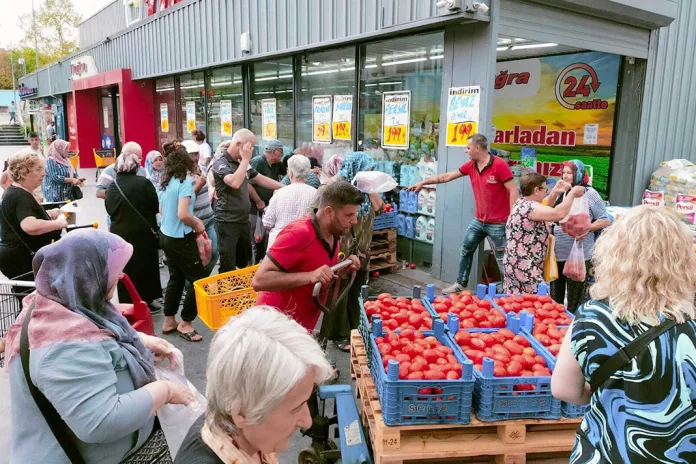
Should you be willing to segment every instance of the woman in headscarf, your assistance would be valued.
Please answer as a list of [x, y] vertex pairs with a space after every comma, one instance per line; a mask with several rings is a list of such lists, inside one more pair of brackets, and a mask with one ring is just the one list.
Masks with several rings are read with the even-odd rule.
[[73, 193], [73, 186], [82, 186], [84, 182], [85, 178], [79, 178], [77, 173], [71, 164], [67, 157], [70, 145], [67, 141], [61, 140], [56, 140], [49, 146], [45, 169], [46, 175], [43, 182], [43, 193], [45, 201], [50, 202], [60, 202], [68, 200], [75, 200]]
[[327, 163], [325, 163], [319, 175], [320, 180], [321, 184], [325, 184], [332, 178], [339, 173], [342, 167], [343, 163], [343, 156], [336, 154], [331, 156]]
[[[354, 282], [345, 299], [329, 315], [324, 317], [321, 330], [321, 337], [334, 341], [339, 349], [348, 352], [350, 331], [358, 327], [360, 310], [358, 301], [361, 287], [367, 283], [369, 263], [370, 259], [369, 249], [372, 238], [372, 231], [375, 216], [384, 212], [384, 203], [379, 194], [364, 194], [363, 204], [358, 207], [358, 223], [352, 227], [348, 233], [341, 238], [340, 247], [345, 256], [356, 255], [360, 260], [361, 268], [356, 274]], [[366, 152], [349, 152], [345, 157], [341, 169], [337, 175], [333, 177], [334, 180], [341, 179], [351, 182], [359, 172], [370, 171], [374, 168], [374, 161]]]
[[[596, 190], [588, 185], [589, 179], [584, 164], [578, 160], [572, 160], [563, 163], [562, 180], [574, 187], [581, 186], [586, 188], [586, 196], [589, 208], [591, 227], [582, 235], [577, 237], [577, 240], [582, 242], [587, 271], [586, 275], [590, 276], [592, 252], [597, 233], [611, 224], [606, 210], [604, 201]], [[564, 265], [568, 258], [575, 239], [571, 237], [564, 231], [559, 223], [552, 223], [552, 231], [556, 239], [555, 252], [558, 264], [558, 279], [551, 283], [552, 299], [563, 304], [567, 295], [567, 310], [574, 313], [579, 305], [587, 301], [587, 277], [582, 283], [572, 280], [563, 275]], [[548, 205], [557, 205], [563, 202], [566, 194], [560, 195], [554, 190], [549, 196]]]
[[7, 359], [12, 407], [12, 462], [30, 463], [47, 462], [65, 464], [70, 462], [28, 389], [29, 379], [24, 374], [20, 352], [22, 326], [28, 317], [28, 337], [30, 381], [55, 409], [70, 430], [69, 437], [86, 463], [121, 463], [126, 458], [135, 462], [172, 462], [167, 460], [136, 461], [144, 449], [161, 451], [163, 457], [170, 458], [164, 437], [155, 420], [155, 412], [165, 404], [190, 404], [194, 398], [193, 393], [181, 384], [155, 380], [154, 362], [171, 356], [173, 347], [166, 341], [136, 332], [110, 301], [124, 267], [133, 253], [133, 247], [113, 234], [96, 230], [78, 230], [63, 239], [38, 251], [33, 263], [37, 291], [24, 300], [24, 309], [10, 329], [7, 341]]
[[[140, 296], [150, 307], [153, 312], [161, 311], [161, 307], [153, 302], [162, 296], [159, 268], [158, 241], [156, 234], [158, 229], [156, 216], [159, 210], [159, 201], [153, 184], [146, 178], [136, 175], [140, 166], [138, 157], [131, 153], [122, 153], [117, 159], [115, 167], [116, 177], [107, 190], [105, 201], [106, 210], [111, 218], [110, 231], [121, 237], [133, 246], [134, 254], [123, 271], [129, 276]], [[132, 303], [131, 299], [125, 287], [119, 283], [118, 294], [120, 303]]]
[[145, 164], [145, 168], [147, 173], [147, 177], [152, 183], [156, 189], [159, 188], [162, 178], [164, 174], [164, 157], [160, 152], [156, 150], [151, 150], [147, 155]]

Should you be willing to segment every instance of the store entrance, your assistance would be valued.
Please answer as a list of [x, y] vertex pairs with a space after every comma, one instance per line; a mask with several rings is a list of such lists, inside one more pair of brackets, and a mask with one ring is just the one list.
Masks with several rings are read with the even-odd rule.
[[99, 95], [99, 110], [100, 128], [101, 148], [105, 150], [111, 150], [115, 149], [117, 153], [121, 151], [122, 137], [119, 111], [120, 105], [120, 99], [118, 86], [112, 86], [98, 89]]

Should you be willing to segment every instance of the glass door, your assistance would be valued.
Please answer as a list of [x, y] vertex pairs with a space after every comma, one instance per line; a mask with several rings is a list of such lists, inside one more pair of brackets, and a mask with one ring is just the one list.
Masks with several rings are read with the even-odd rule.
[[102, 88], [98, 90], [99, 94], [99, 112], [101, 145], [101, 149], [110, 150], [116, 149], [116, 153], [120, 152], [121, 146], [121, 132], [118, 109], [120, 100], [117, 86], [108, 88]]

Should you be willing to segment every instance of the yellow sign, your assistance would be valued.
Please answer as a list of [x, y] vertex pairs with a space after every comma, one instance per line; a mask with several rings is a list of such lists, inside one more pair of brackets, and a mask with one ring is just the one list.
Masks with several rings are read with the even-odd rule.
[[268, 123], [264, 125], [263, 130], [263, 139], [268, 140], [273, 140], [277, 138], [276, 135], [276, 127], [274, 123]]
[[277, 114], [276, 99], [266, 99], [261, 101], [262, 105], [262, 136], [263, 140], [273, 140], [277, 139], [277, 131], [276, 127], [277, 119]]
[[161, 123], [161, 131], [164, 132], [168, 132], [169, 130], [169, 125], [168, 120], [162, 120]]
[[322, 123], [320, 124], [315, 124], [314, 129], [314, 142], [330, 142], [331, 138], [330, 128], [329, 123]]
[[195, 130], [196, 128], [195, 124], [195, 120], [188, 120], [187, 123], [187, 129], [189, 132]]
[[447, 146], [466, 146], [469, 137], [477, 133], [478, 131], [478, 126], [477, 122], [469, 121], [467, 122], [462, 122], [456, 123], [448, 122], [447, 127]]
[[383, 131], [383, 141], [384, 145], [395, 147], [403, 147], [408, 146], [407, 137], [408, 133], [408, 129], [406, 125], [401, 125], [397, 126], [384, 126]]
[[222, 125], [222, 129], [221, 131], [222, 135], [228, 136], [232, 135], [232, 122], [230, 121], [223, 121]]
[[351, 140], [351, 122], [347, 121], [342, 122], [338, 122], [334, 121], [333, 124], [333, 133], [334, 139], [339, 140]]

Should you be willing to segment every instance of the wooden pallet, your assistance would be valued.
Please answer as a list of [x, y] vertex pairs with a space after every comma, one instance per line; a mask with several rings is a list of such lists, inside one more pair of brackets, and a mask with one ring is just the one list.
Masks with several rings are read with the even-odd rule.
[[575, 441], [575, 434], [581, 419], [542, 420], [516, 420], [487, 423], [479, 421], [472, 413], [471, 424], [467, 426], [446, 424], [440, 425], [386, 426], [382, 419], [381, 408], [367, 363], [365, 348], [358, 331], [354, 330], [351, 335], [351, 375], [356, 384], [356, 395], [362, 421], [373, 448], [374, 464], [396, 464], [450, 460], [454, 462], [492, 462], [498, 464], [522, 464], [534, 462], [555, 463], [566, 463]]
[[397, 259], [396, 244], [397, 235], [395, 229], [385, 229], [383, 230], [373, 231], [372, 240], [370, 246], [370, 257], [369, 272], [379, 271], [396, 272], [400, 267]]

